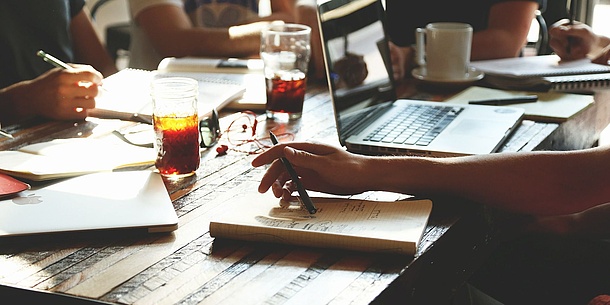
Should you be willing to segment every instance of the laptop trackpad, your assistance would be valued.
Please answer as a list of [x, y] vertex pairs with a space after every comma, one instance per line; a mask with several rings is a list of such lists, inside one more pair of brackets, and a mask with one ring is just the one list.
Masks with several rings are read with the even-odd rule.
[[499, 122], [488, 120], [482, 120], [466, 119], [458, 123], [458, 125], [451, 129], [449, 133], [464, 135], [480, 137], [496, 137], [497, 132], [504, 133], [507, 131], [507, 126], [506, 122]]

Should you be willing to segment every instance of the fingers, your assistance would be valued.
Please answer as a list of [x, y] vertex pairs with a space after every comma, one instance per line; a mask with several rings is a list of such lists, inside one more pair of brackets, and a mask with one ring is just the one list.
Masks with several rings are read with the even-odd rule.
[[329, 145], [312, 143], [308, 142], [290, 142], [276, 145], [255, 158], [252, 162], [253, 167], [258, 167], [267, 164], [271, 164], [266, 171], [258, 187], [259, 192], [264, 193], [271, 187], [273, 192], [276, 197], [282, 197], [289, 196], [294, 189], [290, 184], [285, 183], [291, 181], [291, 179], [284, 166], [278, 158], [285, 157], [290, 161], [301, 177], [305, 177], [302, 182], [307, 183], [307, 176], [315, 175], [316, 167], [323, 166], [322, 162], [313, 162], [311, 158], [316, 158], [334, 153], [339, 149]]
[[[265, 173], [259, 185], [258, 190], [261, 193], [265, 193], [284, 173], [285, 169], [282, 164], [280, 160], [274, 160], [271, 164]], [[283, 185], [283, 182], [280, 183]], [[276, 194], [274, 190], [274, 194]]]
[[324, 155], [330, 153], [334, 149], [326, 145], [313, 143], [309, 142], [292, 142], [288, 143], [281, 143], [270, 148], [270, 149], [259, 155], [253, 160], [251, 164], [255, 167], [259, 167], [264, 165], [269, 164], [276, 159], [281, 157], [285, 157], [284, 151], [284, 147], [289, 146], [296, 149], [301, 150], [307, 151], [313, 154], [320, 154]]

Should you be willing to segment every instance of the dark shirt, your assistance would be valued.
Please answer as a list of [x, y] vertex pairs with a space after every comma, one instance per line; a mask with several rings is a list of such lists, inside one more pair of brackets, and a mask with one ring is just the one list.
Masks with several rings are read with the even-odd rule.
[[85, 0], [0, 0], [0, 89], [24, 80], [34, 79], [54, 66], [45, 62], [35, 54], [38, 50], [42, 50], [66, 62], [74, 62], [74, 57], [69, 25], [72, 18], [80, 12], [85, 4]]
[[[512, 0], [432, 0], [418, 1], [416, 5], [414, 4], [407, 6], [407, 3], [414, 3], [401, 0], [386, 0], [386, 10], [388, 25], [388, 33], [392, 41], [399, 46], [407, 46], [415, 44], [415, 29], [425, 27], [428, 23], [435, 22], [461, 22], [470, 24], [475, 32], [486, 29], [488, 25], [489, 9], [496, 3]], [[524, 0], [527, 1], [538, 1], [536, 0]]]

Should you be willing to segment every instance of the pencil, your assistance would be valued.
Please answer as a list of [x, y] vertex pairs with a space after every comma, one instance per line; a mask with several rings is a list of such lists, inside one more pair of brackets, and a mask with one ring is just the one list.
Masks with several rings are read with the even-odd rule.
[[8, 138], [14, 139], [14, 137], [10, 134], [6, 132], [0, 130], [0, 135], [1, 135]]
[[[576, 13], [576, 0], [568, 0], [566, 4], [568, 12], [569, 19], [568, 24], [573, 26], [574, 22]], [[574, 41], [573, 37], [568, 37], [567, 40], [568, 43], [566, 47], [566, 51], [568, 55], [571, 53], [571, 45]]]
[[[289, 161], [284, 157], [279, 158], [286, 168], [291, 177], [292, 181], [296, 184], [298, 193], [299, 193], [301, 201], [310, 214], [315, 214], [317, 211], [312, 201], [302, 184], [296, 172]], [[278, 139], [271, 131], [269, 132], [271, 140], [274, 145], [278, 145]]]
[[69, 70], [73, 68], [72, 67], [53, 56], [41, 50], [39, 50], [36, 54], [44, 60], [44, 61], [49, 63], [57, 67]]

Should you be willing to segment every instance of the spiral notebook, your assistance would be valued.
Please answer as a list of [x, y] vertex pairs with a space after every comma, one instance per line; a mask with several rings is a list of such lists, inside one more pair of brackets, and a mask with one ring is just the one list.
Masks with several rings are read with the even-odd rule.
[[490, 87], [509, 90], [526, 90], [544, 92], [552, 91], [559, 92], [591, 93], [597, 90], [610, 89], [610, 66], [593, 63], [588, 59], [575, 60], [563, 63], [558, 55], [542, 55], [477, 61], [471, 62], [471, 66], [485, 73], [483, 83]]
[[125, 115], [130, 116], [134, 113], [142, 114], [147, 116], [152, 114], [152, 101], [150, 97], [150, 84], [153, 79], [165, 77], [185, 77], [192, 78], [198, 81], [198, 105], [199, 115], [203, 117], [211, 115], [213, 109], [219, 110], [231, 102], [242, 97], [247, 88], [243, 84], [219, 77], [211, 73], [185, 72], [166, 72], [126, 68], [104, 79], [102, 87], [104, 88], [100, 96], [96, 97], [96, 109], [90, 110], [89, 115], [95, 117], [125, 119]]

